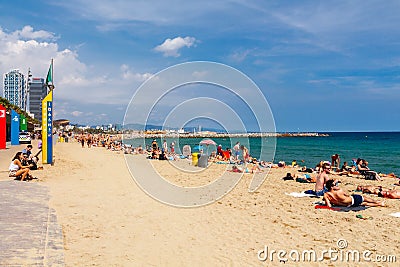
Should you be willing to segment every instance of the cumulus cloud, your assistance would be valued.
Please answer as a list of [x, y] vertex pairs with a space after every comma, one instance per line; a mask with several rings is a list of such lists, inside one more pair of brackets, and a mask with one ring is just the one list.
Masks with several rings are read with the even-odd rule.
[[[29, 67], [33, 72], [33, 73], [37, 78], [45, 74], [50, 63], [51, 58], [56, 58], [59, 54], [59, 48], [57, 43], [51, 42], [40, 41], [33, 39], [27, 40], [21, 36], [28, 36], [29, 31], [32, 35], [41, 36], [52, 36], [44, 34], [45, 31], [39, 34], [36, 32], [28, 30], [18, 30], [14, 32], [8, 33], [4, 31], [0, 27], [0, 72], [5, 73], [13, 69], [20, 69], [21, 72], [26, 73]], [[23, 28], [29, 27], [27, 26]]]
[[186, 36], [188, 37], [181, 38], [183, 37], [177, 37], [173, 39], [167, 38], [162, 44], [155, 47], [154, 50], [158, 52], [162, 52], [163, 53], [165, 57], [171, 56], [175, 57], [179, 57], [180, 55], [179, 50], [184, 47], [189, 47], [187, 48], [194, 46], [197, 40], [193, 37]]
[[[87, 65], [79, 59], [78, 50], [66, 49], [60, 47], [53, 33], [50, 33], [44, 30], [33, 30], [31, 26], [26, 26], [21, 29], [11, 32], [4, 30], [0, 27], [0, 73], [3, 74], [15, 69], [19, 69], [25, 76], [30, 68], [33, 77], [45, 78], [52, 59], [54, 59], [54, 72], [55, 96], [57, 103], [55, 110], [57, 118], [75, 118], [79, 121], [88, 114], [89, 107], [94, 110], [103, 105], [112, 105], [114, 109], [107, 109], [107, 113], [114, 112], [113, 116], [119, 115], [114, 110], [121, 105], [124, 108], [133, 94], [135, 89], [145, 80], [153, 74], [149, 73], [140, 73], [126, 64], [114, 69], [110, 68], [101, 69], [101, 67]], [[1, 87], [0, 95], [4, 95]], [[96, 115], [105, 111], [99, 112], [96, 111]], [[82, 109], [87, 106], [86, 110]]]
[[[6, 73], [13, 69], [19, 69], [25, 76], [30, 68], [33, 77], [45, 77], [47, 73], [51, 60], [54, 59], [54, 81], [56, 88], [57, 99], [65, 101], [69, 100], [90, 103], [106, 103], [111, 104], [124, 103], [128, 101], [137, 85], [153, 74], [135, 72], [127, 65], [122, 66], [120, 70], [116, 69], [115, 72], [106, 72], [99, 70], [80, 61], [78, 52], [70, 49], [61, 49], [55, 40], [53, 34], [43, 30], [35, 31], [31, 26], [26, 26], [21, 29], [11, 32], [6, 32], [0, 26], [0, 73]], [[71, 114], [74, 109], [66, 110], [65, 115]], [[114, 90], [114, 88], [124, 88], [124, 90]], [[39, 40], [48, 38], [53, 40]], [[122, 73], [122, 79], [118, 75]]]
[[34, 31], [33, 27], [32, 27], [29, 25], [25, 26], [24, 26], [22, 30], [15, 31], [15, 35], [24, 39], [36, 39], [51, 40], [55, 40], [56, 38], [54, 34], [50, 32], [42, 30]]

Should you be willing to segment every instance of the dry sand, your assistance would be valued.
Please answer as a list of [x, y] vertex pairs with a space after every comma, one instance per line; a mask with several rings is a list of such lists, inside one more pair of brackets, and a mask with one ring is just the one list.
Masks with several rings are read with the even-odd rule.
[[[297, 251], [301, 254], [305, 250], [314, 250], [320, 258], [323, 250], [338, 249], [337, 240], [345, 240], [348, 246], [340, 251], [357, 250], [361, 253], [366, 250], [372, 251], [371, 259], [375, 259], [376, 255], [395, 255], [400, 262], [399, 234], [398, 227], [400, 220], [387, 214], [400, 211], [400, 200], [386, 200], [388, 207], [369, 208], [363, 211], [339, 212], [314, 208], [314, 202], [323, 200], [316, 198], [296, 198], [284, 194], [312, 189], [314, 185], [281, 180], [287, 172], [296, 173], [292, 168], [274, 169], [256, 193], [249, 193], [247, 189], [252, 176], [246, 174], [234, 189], [222, 199], [212, 204], [197, 208], [176, 208], [161, 203], [148, 196], [136, 185], [128, 170], [122, 153], [109, 151], [103, 148], [82, 148], [76, 143], [57, 143], [55, 151], [56, 162], [54, 166], [45, 165], [43, 170], [33, 173], [41, 179], [37, 182], [49, 185], [51, 195], [51, 206], [55, 209], [64, 234], [66, 266], [268, 266], [282, 265], [275, 254], [272, 263], [270, 258], [263, 262], [258, 259], [257, 253], [267, 246], [269, 250]], [[227, 166], [214, 164], [205, 172], [194, 175], [178, 171], [165, 161], [154, 162], [154, 167], [166, 178], [177, 184], [191, 186], [210, 182]], [[290, 260], [283, 266], [395, 266], [397, 264], [341, 262], [332, 262], [326, 258], [322, 261], [296, 263]], [[387, 178], [380, 182], [340, 176], [342, 187], [350, 191], [360, 184], [393, 185], [394, 179]], [[1, 152], [1, 180], [9, 179], [5, 171], [9, 163], [8, 157], [20, 148], [15, 147]], [[370, 221], [356, 218], [357, 214], [373, 217]], [[128, 157], [140, 157], [135, 154]]]

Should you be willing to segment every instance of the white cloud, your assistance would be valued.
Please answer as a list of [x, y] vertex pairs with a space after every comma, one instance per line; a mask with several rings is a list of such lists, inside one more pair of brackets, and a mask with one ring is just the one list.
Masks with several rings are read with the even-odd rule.
[[167, 39], [160, 45], [159, 45], [153, 49], [158, 52], [162, 52], [166, 57], [171, 56], [175, 57], [179, 57], [180, 55], [179, 50], [185, 46], [189, 48], [190, 47], [194, 45], [195, 45], [196, 39], [193, 37], [183, 37], [185, 38], [179, 37], [177, 37], [173, 39]]
[[84, 113], [80, 111], [74, 111], [70, 113], [72, 114], [71, 115], [75, 116], [73, 117], [78, 117], [82, 115]]
[[36, 39], [51, 40], [56, 39], [53, 33], [46, 31], [43, 30], [35, 31], [32, 29], [34, 28], [29, 25], [25, 26], [24, 25], [23, 29], [14, 33], [15, 34], [19, 37], [26, 39]]
[[[57, 118], [76, 118], [76, 121], [84, 121], [88, 115], [87, 121], [98, 119], [98, 123], [102, 121], [97, 114], [103, 114], [102, 118], [112, 119], [104, 115], [104, 109], [98, 112], [102, 105], [113, 105], [114, 110], [106, 110], [115, 117], [124, 110], [135, 90], [142, 82], [152, 75], [151, 73], [139, 73], [126, 64], [114, 69], [109, 67], [103, 69], [99, 66], [87, 65], [81, 61], [77, 50], [61, 49], [53, 34], [46, 31], [34, 31], [31, 26], [26, 26], [13, 32], [7, 32], [0, 27], [0, 74], [6, 73], [13, 69], [19, 69], [25, 76], [30, 68], [33, 77], [45, 78], [52, 59], [54, 59], [54, 83], [56, 88], [54, 92], [57, 103], [55, 110]], [[88, 116], [89, 109], [95, 110], [96, 116]], [[0, 95], [4, 94], [1, 86]], [[82, 110], [85, 106], [87, 110]], [[116, 113], [116, 108], [120, 108]]]
[[132, 71], [128, 65], [127, 64], [123, 64], [120, 68], [122, 74], [122, 78], [125, 80], [127, 80], [139, 82], [143, 82], [152, 76], [154, 74], [148, 73], [143, 73], [143, 74]]
[[[153, 74], [147, 73], [139, 73], [134, 71], [127, 65], [123, 65], [120, 69], [100, 71], [93, 66], [89, 66], [79, 60], [78, 52], [68, 49], [61, 49], [56, 41], [41, 41], [33, 38], [52, 38], [55, 36], [45, 31], [34, 31], [31, 26], [26, 26], [21, 30], [17, 30], [13, 32], [7, 32], [0, 28], [0, 74], [8, 72], [13, 69], [18, 69], [26, 75], [30, 68], [33, 76], [45, 78], [52, 58], [54, 59], [54, 81], [56, 88], [55, 93], [58, 100], [65, 101], [69, 100], [73, 101], [89, 103], [126, 104], [132, 95], [135, 88], [142, 82]], [[65, 114], [71, 114], [72, 110], [67, 110]]]
[[[3, 73], [10, 71], [12, 69], [20, 69], [21, 72], [26, 73], [30, 67], [35, 77], [40, 77], [45, 75], [50, 64], [51, 58], [56, 58], [59, 52], [59, 48], [57, 43], [41, 42], [34, 39], [24, 40], [21, 34], [23, 30], [10, 33], [4, 32], [0, 27], [0, 72]], [[40, 34], [43, 36], [46, 34]]]

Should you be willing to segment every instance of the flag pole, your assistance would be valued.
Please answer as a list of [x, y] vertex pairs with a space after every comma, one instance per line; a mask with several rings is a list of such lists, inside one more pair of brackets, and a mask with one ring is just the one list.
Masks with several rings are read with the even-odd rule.
[[[54, 82], [54, 72], [53, 70], [54, 66], [53, 62], [54, 60], [52, 57], [51, 62], [51, 72], [52, 78], [51, 82], [52, 82], [51, 90], [52, 94], [52, 117], [51, 124], [52, 124], [51, 128], [54, 132], [54, 122], [53, 124], [54, 118], [54, 87], [55, 89]], [[54, 151], [55, 147], [54, 142], [54, 137], [53, 132], [52, 133], [52, 161], [51, 165], [54, 166]]]
[[53, 59], [52, 57], [50, 67], [47, 74], [46, 81], [46, 85], [48, 92], [46, 96], [42, 101], [42, 159], [43, 163], [54, 165], [54, 161], [53, 150], [54, 150], [53, 141], [53, 94], [55, 86], [54, 87], [53, 72]]

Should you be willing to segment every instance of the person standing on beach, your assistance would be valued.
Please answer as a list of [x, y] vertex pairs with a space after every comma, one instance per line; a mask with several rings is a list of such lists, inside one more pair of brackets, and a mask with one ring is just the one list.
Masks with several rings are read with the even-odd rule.
[[156, 140], [157, 139], [154, 139], [151, 145], [152, 149], [152, 151], [154, 151], [158, 149], [158, 144]]
[[168, 145], [166, 140], [164, 140], [163, 143], [162, 147], [164, 152], [164, 153], [168, 153]]
[[89, 133], [88, 132], [87, 138], [86, 142], [87, 140], [87, 147], [90, 148], [92, 144], [92, 140], [93, 138], [91, 134]]
[[240, 148], [242, 150], [243, 162], [246, 163], [247, 163], [250, 156], [249, 154], [249, 150], [243, 145], [241, 145]]
[[85, 137], [83, 133], [81, 133], [80, 137], [79, 135], [79, 140], [81, 143], [82, 148], [84, 148], [85, 142]]
[[338, 171], [340, 167], [340, 158], [338, 154], [335, 154], [331, 156], [331, 158], [332, 168], [336, 168]]
[[238, 141], [233, 148], [234, 152], [234, 157], [236, 161], [239, 160], [240, 148], [240, 142]]
[[[328, 191], [326, 187], [325, 186], [326, 182], [330, 179], [328, 175], [329, 174], [330, 174], [331, 167], [330, 164], [326, 163], [325, 162], [322, 166], [322, 171], [319, 173], [318, 174], [316, 178], [315, 190], [315, 194], [318, 196], [322, 196]], [[335, 180], [335, 184], [337, 184], [339, 180]]]

